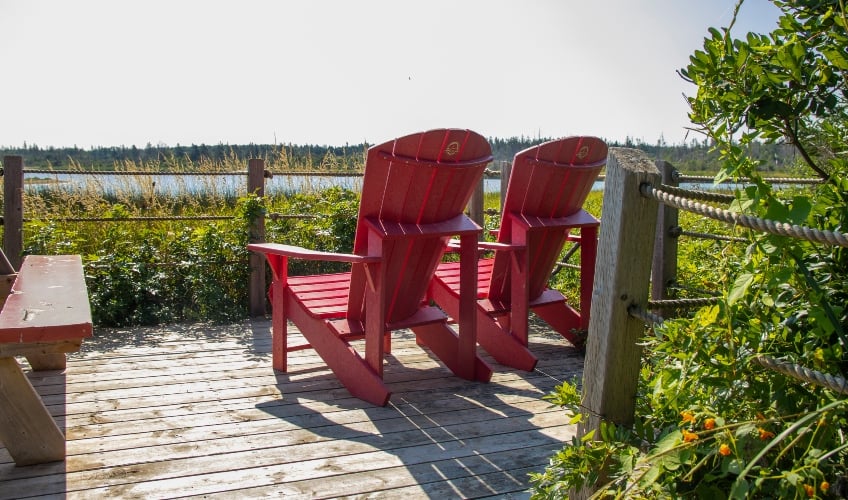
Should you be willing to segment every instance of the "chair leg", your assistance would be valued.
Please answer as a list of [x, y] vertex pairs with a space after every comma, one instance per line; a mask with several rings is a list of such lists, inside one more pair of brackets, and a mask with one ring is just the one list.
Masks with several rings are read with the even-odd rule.
[[[499, 363], [503, 365], [522, 370], [531, 371], [535, 368], [538, 360], [519, 339], [513, 336], [499, 324], [478, 304], [476, 309], [477, 337], [477, 343]], [[458, 296], [441, 280], [436, 279], [431, 282], [430, 293], [432, 299], [453, 318], [457, 318], [459, 313], [459, 303]]]
[[286, 313], [284, 303], [285, 292], [283, 283], [275, 280], [272, 284], [272, 293], [270, 294], [272, 305], [272, 361], [274, 369], [283, 372], [287, 372], [287, 326]]
[[446, 323], [432, 323], [411, 328], [420, 344], [427, 347], [457, 376], [465, 379], [486, 382], [490, 381], [493, 372], [491, 368], [476, 352], [472, 359], [460, 359], [459, 339], [456, 333]]
[[316, 352], [333, 372], [336, 377], [353, 396], [378, 406], [386, 406], [391, 393], [379, 375], [370, 367], [365, 359], [352, 347], [340, 337], [341, 332], [328, 321], [311, 317], [305, 311], [294, 305], [292, 300], [289, 304], [288, 317], [297, 327]]
[[585, 344], [585, 331], [582, 327], [583, 319], [580, 314], [565, 302], [558, 302], [534, 307], [533, 312], [576, 347], [583, 348]]
[[477, 343], [500, 364], [521, 370], [530, 371], [534, 370], [538, 360], [520, 340], [503, 329], [490, 315], [478, 307], [477, 322]]

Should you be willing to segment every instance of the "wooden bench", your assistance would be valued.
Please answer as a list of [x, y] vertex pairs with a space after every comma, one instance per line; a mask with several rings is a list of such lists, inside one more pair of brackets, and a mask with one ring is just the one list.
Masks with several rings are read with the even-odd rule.
[[30, 255], [25, 258], [18, 274], [0, 276], [0, 300], [5, 299], [0, 315], [0, 439], [18, 466], [62, 460], [66, 457], [65, 437], [17, 362], [16, 356], [26, 357], [33, 370], [63, 370], [66, 365], [65, 353], [78, 351], [83, 338], [92, 336], [92, 320], [81, 260], [79, 255], [43, 256]]

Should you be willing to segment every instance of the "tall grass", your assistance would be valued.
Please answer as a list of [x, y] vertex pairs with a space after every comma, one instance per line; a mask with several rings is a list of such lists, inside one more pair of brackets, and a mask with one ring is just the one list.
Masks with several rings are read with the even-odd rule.
[[[79, 254], [83, 256], [95, 323], [114, 326], [205, 320], [227, 322], [243, 318], [247, 312], [248, 255], [246, 250], [248, 223], [239, 208], [248, 195], [245, 178], [223, 183], [221, 177], [179, 174], [246, 172], [246, 162], [232, 155], [221, 162], [166, 158], [151, 162], [124, 162], [114, 165], [114, 171], [127, 174], [107, 177], [103, 174], [82, 176], [83, 182], [69, 183], [52, 182], [26, 186], [24, 201], [24, 254]], [[287, 189], [283, 181], [263, 199], [267, 212], [313, 217], [266, 219], [266, 239], [334, 251], [350, 250], [358, 200], [357, 191], [323, 188], [308, 181]], [[266, 170], [315, 170], [309, 161], [293, 166], [282, 148], [276, 156], [266, 159]], [[175, 173], [174, 184], [164, 189], [156, 172]], [[225, 220], [160, 220], [156, 218], [224, 216]], [[301, 273], [322, 270], [313, 266], [302, 265]], [[77, 220], [92, 218], [113, 219], [109, 222]], [[150, 218], [141, 222], [129, 220], [138, 217]], [[82, 170], [82, 166], [74, 163], [71, 170]]]

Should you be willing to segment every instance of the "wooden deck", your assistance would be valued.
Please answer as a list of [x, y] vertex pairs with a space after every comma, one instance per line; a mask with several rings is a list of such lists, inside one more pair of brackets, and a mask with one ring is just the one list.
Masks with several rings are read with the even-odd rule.
[[396, 335], [384, 376], [394, 392], [388, 407], [378, 409], [348, 395], [311, 349], [294, 353], [289, 374], [275, 373], [270, 366], [270, 322], [262, 320], [227, 326], [177, 325], [154, 329], [116, 330], [95, 329], [95, 337], [83, 343], [83, 351], [70, 355], [67, 370], [27, 373], [67, 436], [67, 461], [16, 468], [5, 448], [0, 447], [0, 499], [36, 497], [70, 498], [277, 497], [476, 498], [480, 497], [527, 498], [528, 472], [543, 470], [549, 458], [575, 431], [562, 411], [539, 399], [561, 381], [581, 374], [583, 357], [563, 339], [544, 331], [535, 331], [530, 345], [541, 361], [532, 374], [508, 369], [492, 362], [496, 372], [488, 385], [456, 379], [407, 334]]

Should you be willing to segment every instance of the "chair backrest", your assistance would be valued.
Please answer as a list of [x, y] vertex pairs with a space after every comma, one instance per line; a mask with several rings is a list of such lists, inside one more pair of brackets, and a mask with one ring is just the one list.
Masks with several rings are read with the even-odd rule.
[[[519, 216], [546, 218], [564, 217], [579, 212], [607, 159], [607, 145], [600, 138], [579, 136], [554, 140], [523, 150], [515, 155], [512, 166], [498, 236], [499, 242], [512, 242], [512, 219]], [[539, 296], [544, 290], [564, 245], [568, 230], [554, 229], [534, 233], [526, 243], [529, 249], [528, 290], [531, 300]], [[492, 279], [488, 296], [492, 298], [509, 300], [509, 256], [499, 252], [495, 257]]]
[[[491, 147], [484, 137], [472, 131], [459, 129], [438, 129], [409, 135], [368, 148], [354, 247], [354, 254], [365, 255], [382, 250], [384, 287], [389, 295], [387, 302], [387, 323], [402, 320], [418, 311], [434, 271], [443, 254], [447, 236], [424, 236], [416, 234], [379, 242], [370, 233], [365, 219], [389, 223], [427, 224], [450, 220], [463, 213], [476, 186], [481, 180], [486, 164], [491, 161]], [[363, 267], [358, 264], [352, 268], [348, 318], [363, 317], [365, 277]]]

